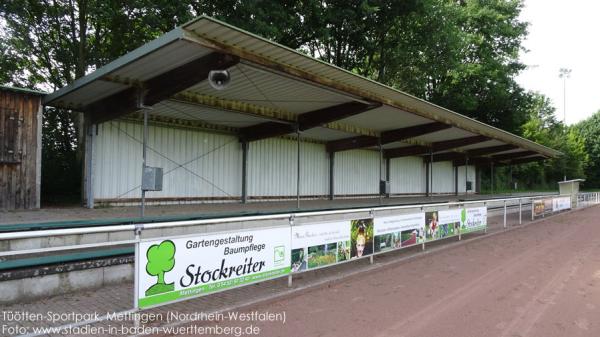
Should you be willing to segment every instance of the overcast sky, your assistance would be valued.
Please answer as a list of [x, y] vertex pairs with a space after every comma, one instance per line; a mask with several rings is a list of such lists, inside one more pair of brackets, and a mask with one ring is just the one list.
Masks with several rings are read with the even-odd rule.
[[559, 70], [562, 66], [573, 70], [566, 84], [566, 118], [567, 124], [572, 124], [588, 117], [600, 109], [600, 21], [598, 17], [600, 13], [600, 0], [525, 0], [525, 6], [521, 15], [522, 20], [530, 23], [528, 39], [523, 44], [530, 51], [521, 55], [521, 60], [530, 67], [522, 73], [518, 79], [519, 83], [527, 89], [537, 91], [551, 98], [557, 110], [557, 116], [559, 120], [563, 120], [563, 83], [559, 76]]

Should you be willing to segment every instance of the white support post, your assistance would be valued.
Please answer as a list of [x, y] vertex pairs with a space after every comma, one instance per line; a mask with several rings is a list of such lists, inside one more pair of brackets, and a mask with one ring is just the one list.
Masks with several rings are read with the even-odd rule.
[[[139, 311], [139, 297], [138, 299], [140, 277], [139, 273], [140, 267], [140, 243], [141, 233], [143, 229], [143, 225], [136, 224], [134, 231], [135, 238], [134, 265], [134, 295], [133, 308], [136, 312]], [[138, 328], [140, 325], [140, 318], [137, 314], [133, 323], [135, 328]]]
[[[369, 263], [372, 264], [374, 263], [374, 257], [373, 255], [375, 251], [375, 240], [372, 240], [371, 254], [369, 258]], [[374, 215], [375, 210], [373, 209], [371, 209], [369, 213], [371, 219], [374, 219], [375, 216]], [[380, 194], [381, 196], [381, 193]]]
[[523, 199], [519, 198], [519, 225], [523, 224], [522, 223], [522, 200]]
[[[292, 236], [292, 228], [294, 225], [294, 215], [293, 215], [289, 217], [290, 233], [290, 242], [291, 244]], [[288, 288], [291, 288], [293, 285], [293, 271], [290, 270], [290, 272], [288, 275]]]
[[[458, 239], [460, 242], [462, 238], [461, 235], [461, 224], [459, 224], [458, 229]], [[461, 206], [463, 206], [462, 208], [464, 209], [464, 205]]]
[[140, 243], [140, 239], [139, 230], [135, 229], [135, 246], [134, 255], [135, 253], [134, 260], [134, 296], [133, 309], [138, 310], [139, 303], [138, 305], [138, 303], [139, 273], [138, 274], [140, 259], [140, 246], [139, 248]]
[[504, 228], [507, 228], [507, 202], [508, 201], [504, 200], [504, 211], [503, 224]]
[[534, 221], [534, 199], [531, 199], [530, 197], [531, 211], [531, 221]]
[[[487, 232], [487, 220], [486, 222], [486, 226], [484, 228], [484, 234], [488, 233]], [[487, 212], [487, 202], [484, 202], [484, 207], [486, 207], [486, 214]]]
[[[423, 234], [422, 250], [423, 252], [425, 249], [426, 235], [428, 234], [424, 233]], [[420, 209], [422, 213], [424, 211], [424, 207], [422, 207]]]

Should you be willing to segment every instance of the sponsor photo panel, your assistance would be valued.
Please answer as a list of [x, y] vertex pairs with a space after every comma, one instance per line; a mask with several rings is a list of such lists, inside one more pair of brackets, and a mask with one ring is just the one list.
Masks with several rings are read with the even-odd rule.
[[438, 222], [439, 222], [437, 234], [437, 239], [441, 239], [452, 236], [458, 235], [461, 225], [461, 221], [462, 209], [450, 209], [438, 211]]
[[330, 222], [295, 226], [292, 227], [291, 244], [292, 249], [291, 254], [291, 272], [297, 272], [317, 268], [349, 260], [350, 258], [350, 220]]
[[361, 219], [351, 220], [351, 258], [353, 259], [371, 255], [373, 252], [373, 230], [374, 218], [367, 218]]
[[425, 213], [420, 213], [406, 214], [384, 217], [376, 217], [374, 220], [374, 252], [377, 253], [423, 243], [425, 235]]

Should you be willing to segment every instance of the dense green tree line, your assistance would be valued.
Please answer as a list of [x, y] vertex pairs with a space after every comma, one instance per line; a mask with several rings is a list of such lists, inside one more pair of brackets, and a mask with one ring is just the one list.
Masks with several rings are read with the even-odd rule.
[[[528, 181], [550, 181], [561, 177], [567, 171], [569, 177], [584, 175], [587, 161], [569, 159], [581, 157], [583, 138], [590, 135], [564, 126], [553, 118], [551, 104], [543, 97], [526, 91], [516, 83], [515, 76], [526, 67], [518, 59], [527, 30], [527, 24], [518, 20], [523, 2], [519, 0], [409, 0], [404, 1], [378, 0], [184, 0], [180, 1], [152, 0], [58, 0], [52, 1], [8, 0], [0, 3], [0, 83], [16, 85], [52, 91], [128, 52], [198, 15], [209, 15], [360, 74], [489, 124], [532, 139], [565, 152], [565, 160], [523, 166], [516, 172]], [[71, 191], [79, 189], [73, 175], [79, 174], [81, 121], [77, 112], [47, 108], [45, 112], [43, 173], [45, 192]], [[70, 177], [64, 182], [56, 177]]]

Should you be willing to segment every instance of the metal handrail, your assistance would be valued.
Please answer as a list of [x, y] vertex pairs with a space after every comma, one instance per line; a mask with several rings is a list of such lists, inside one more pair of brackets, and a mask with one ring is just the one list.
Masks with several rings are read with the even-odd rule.
[[268, 215], [260, 215], [232, 217], [217, 219], [183, 220], [185, 221], [171, 221], [155, 223], [135, 224], [95, 227], [42, 230], [22, 232], [16, 232], [0, 233], [0, 240], [9, 240], [35, 238], [66, 235], [93, 234], [96, 233], [115, 232], [132, 231], [139, 229], [147, 230], [171, 227], [183, 227], [195, 225], [203, 225], [246, 221], [269, 220], [299, 218], [313, 216], [344, 214], [393, 210], [423, 208], [443, 206], [450, 206], [485, 203], [511, 201], [540, 198], [552, 196], [567, 196], [569, 195], [549, 194], [542, 195], [489, 199], [422, 204], [390, 206], [373, 206], [369, 207], [338, 210], [307, 212], [296, 212]]

